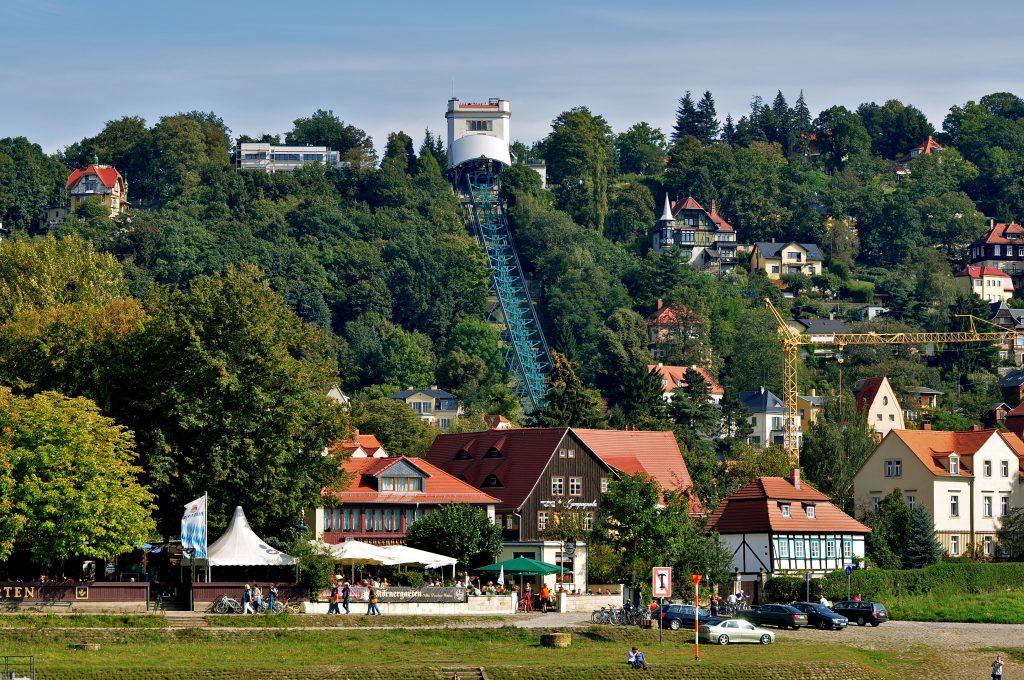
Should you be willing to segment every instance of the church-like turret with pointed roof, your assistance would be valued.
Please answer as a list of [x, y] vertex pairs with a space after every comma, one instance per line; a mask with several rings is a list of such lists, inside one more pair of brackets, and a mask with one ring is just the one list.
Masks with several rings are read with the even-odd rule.
[[714, 270], [724, 274], [730, 272], [737, 264], [737, 246], [735, 230], [717, 211], [713, 200], [710, 212], [690, 195], [684, 201], [672, 203], [666, 193], [661, 216], [651, 231], [652, 245], [655, 251], [676, 251], [690, 263], [701, 268]]

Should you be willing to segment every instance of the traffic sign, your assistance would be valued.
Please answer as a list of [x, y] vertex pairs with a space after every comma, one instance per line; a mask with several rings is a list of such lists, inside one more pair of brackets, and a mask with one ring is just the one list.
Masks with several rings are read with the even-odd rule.
[[809, 572], [805, 572], [804, 577], [805, 582], [810, 582], [812, 579], [812, 573], [808, 571]]
[[672, 593], [672, 567], [654, 567], [652, 570], [652, 596], [656, 598], [667, 597], [671, 597]]
[[692, 577], [693, 582], [695, 585], [700, 583], [702, 578], [702, 575], [698, 574], [693, 574]]
[[853, 566], [848, 564], [845, 568], [845, 573], [847, 576], [851, 576], [853, 571]]

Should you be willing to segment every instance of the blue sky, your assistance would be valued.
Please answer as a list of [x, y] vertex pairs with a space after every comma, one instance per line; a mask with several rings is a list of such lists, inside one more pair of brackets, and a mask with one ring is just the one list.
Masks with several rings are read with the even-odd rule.
[[642, 119], [669, 131], [677, 100], [685, 89], [714, 92], [720, 116], [744, 114], [754, 93], [770, 100], [780, 88], [792, 104], [802, 87], [813, 113], [836, 103], [854, 108], [863, 101], [897, 98], [921, 108], [938, 127], [949, 106], [996, 91], [1024, 92], [1020, 35], [1024, 3], [896, 0], [840, 3], [736, 0], [729, 2], [487, 2], [482, 0], [406, 2], [180, 0], [172, 3], [139, 0], [103, 4], [50, 0], [0, 0], [0, 137], [24, 135], [50, 152], [100, 130], [108, 119], [139, 114], [152, 124], [162, 115], [194, 109], [212, 110], [223, 117], [235, 135], [287, 131], [295, 118], [325, 107], [370, 133], [380, 149], [388, 131], [403, 130], [419, 139], [425, 127], [443, 131], [445, 103], [452, 90], [464, 101], [499, 96], [512, 100], [513, 136], [528, 142], [545, 135], [554, 116], [573, 106], [584, 105], [605, 116], [617, 132]]

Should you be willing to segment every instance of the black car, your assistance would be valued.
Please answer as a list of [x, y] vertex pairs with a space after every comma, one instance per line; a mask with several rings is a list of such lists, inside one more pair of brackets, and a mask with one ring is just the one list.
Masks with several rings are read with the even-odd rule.
[[808, 618], [806, 614], [792, 606], [784, 604], [766, 604], [748, 611], [741, 612], [738, 616], [756, 624], [777, 626], [781, 628], [790, 628], [797, 629], [808, 624]]
[[817, 627], [823, 630], [841, 630], [847, 627], [849, 621], [846, 617], [838, 614], [828, 607], [819, 603], [803, 602], [797, 602], [790, 605], [806, 614], [809, 626]]
[[860, 626], [871, 625], [876, 627], [882, 623], [889, 620], [888, 612], [884, 604], [879, 602], [850, 600], [833, 604], [832, 610], [838, 614], [847, 617], [850, 622], [855, 622]]
[[[686, 604], [665, 604], [656, 608], [652, 614], [652, 619], [660, 622], [659, 626], [677, 630], [682, 628], [695, 629], [697, 609], [694, 605]], [[707, 622], [711, 617], [710, 613], [706, 608], [701, 608], [699, 614], [701, 623]]]

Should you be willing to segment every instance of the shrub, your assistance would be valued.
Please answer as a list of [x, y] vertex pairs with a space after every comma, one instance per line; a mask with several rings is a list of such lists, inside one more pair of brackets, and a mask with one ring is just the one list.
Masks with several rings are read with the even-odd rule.
[[856, 302], [862, 302], [869, 303], [872, 301], [874, 292], [874, 284], [869, 282], [856, 280], [850, 280], [845, 283], [843, 291], [848, 298]]
[[[851, 589], [853, 593], [860, 593], [867, 599], [890, 599], [895, 597], [898, 584], [901, 595], [933, 593], [980, 593], [1011, 590], [1021, 590], [1024, 585], [1024, 563], [1000, 563], [992, 564], [968, 562], [942, 562], [922, 569], [908, 570], [891, 570], [877, 569], [855, 570], [851, 579]], [[842, 570], [826, 574], [822, 584], [823, 593], [831, 599], [846, 599], [846, 575]]]

